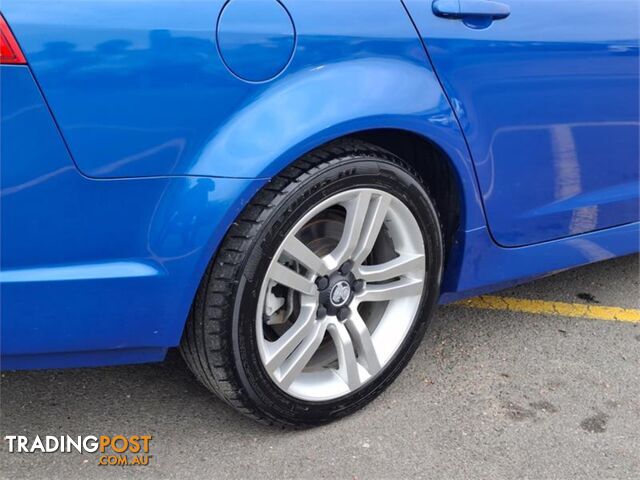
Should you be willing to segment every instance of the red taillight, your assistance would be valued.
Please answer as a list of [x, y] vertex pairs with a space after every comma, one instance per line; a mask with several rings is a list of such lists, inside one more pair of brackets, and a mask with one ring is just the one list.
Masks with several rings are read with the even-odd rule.
[[26, 60], [17, 42], [3, 16], [0, 14], [0, 64], [26, 64]]

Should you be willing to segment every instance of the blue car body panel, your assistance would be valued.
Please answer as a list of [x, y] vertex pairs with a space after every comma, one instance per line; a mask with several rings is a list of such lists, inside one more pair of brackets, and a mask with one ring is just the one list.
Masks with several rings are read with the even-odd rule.
[[[441, 299], [443, 303], [515, 283], [553, 271], [638, 251], [638, 211], [626, 207], [637, 192], [637, 170], [622, 156], [608, 161], [617, 167], [594, 172], [600, 153], [578, 155], [585, 190], [556, 204], [561, 215], [550, 223], [547, 185], [518, 184], [547, 214], [516, 213], [527, 216], [530, 230], [515, 221], [501, 244], [536, 243], [507, 249], [495, 241], [500, 222], [514, 213], [514, 205], [495, 195], [516, 195], [514, 179], [533, 169], [528, 157], [516, 158], [511, 166], [502, 164], [492, 196], [486, 194], [486, 169], [474, 154], [474, 135], [469, 101], [446, 76], [456, 61], [442, 57], [442, 48], [462, 55], [460, 22], [432, 17], [430, 2], [406, 2], [408, 13], [400, 1], [316, 1], [234, 0], [228, 6], [221, 0], [85, 1], [4, 0], [1, 7], [26, 56], [29, 66], [0, 66], [0, 162], [0, 271], [2, 368], [36, 368], [142, 362], [162, 359], [166, 349], [178, 344], [198, 283], [228, 228], [251, 197], [278, 172], [305, 153], [337, 137], [380, 128], [412, 132], [436, 144], [449, 159], [460, 189], [461, 218], [446, 267]], [[596, 205], [599, 219], [579, 236], [567, 226], [567, 216]], [[522, 41], [507, 58], [525, 63], [531, 48], [545, 48]], [[512, 79], [518, 65], [505, 69], [505, 55], [485, 55], [483, 61], [496, 63]], [[637, 104], [613, 113], [637, 125]], [[611, 148], [626, 148], [638, 138], [631, 133], [617, 133], [622, 140]], [[608, 60], [624, 70], [633, 48]], [[554, 182], [559, 175], [547, 167], [552, 158], [535, 158]], [[260, 22], [241, 21], [258, 7], [265, 9]], [[444, 41], [446, 28], [455, 28], [452, 44]], [[602, 115], [613, 110], [604, 104]]]
[[[101, 178], [170, 175], [198, 175], [254, 178], [273, 175], [303, 153], [335, 137], [362, 130], [377, 128], [415, 129], [444, 138], [433, 141], [451, 144], [450, 149], [461, 151], [455, 161], [469, 161], [457, 122], [432, 70], [413, 25], [398, 1], [295, 1], [285, 3], [296, 25], [296, 50], [285, 72], [271, 82], [245, 82], [230, 73], [216, 48], [216, 23], [223, 0], [203, 0], [138, 2], [129, 0], [78, 2], [74, 0], [51, 2], [44, 0], [4, 1], [2, 10], [20, 42], [80, 170], [87, 176]], [[238, 24], [236, 36], [250, 35], [256, 22]], [[267, 61], [259, 52], [245, 63], [260, 65]], [[240, 0], [261, 4], [265, 0]]]
[[[265, 180], [173, 177], [100, 181], [86, 178], [77, 171], [27, 67], [2, 66], [0, 70], [3, 93], [0, 106], [2, 123], [0, 199], [1, 229], [1, 346], [3, 368], [95, 363], [116, 362], [121, 353], [128, 362], [161, 358], [167, 347], [178, 342], [197, 286], [211, 255], [229, 225], [242, 208], [243, 201], [252, 196]], [[85, 352], [78, 357], [64, 352]]]
[[472, 28], [473, 17], [452, 20], [434, 16], [429, 3], [422, 0], [404, 0], [422, 34], [431, 58], [464, 130], [477, 171], [490, 230], [497, 242], [506, 246], [526, 245], [636, 221], [639, 215], [640, 101], [639, 37], [640, 3], [636, 0], [617, 0], [613, 2], [594, 0], [500, 0], [510, 7], [510, 15], [483, 28]]

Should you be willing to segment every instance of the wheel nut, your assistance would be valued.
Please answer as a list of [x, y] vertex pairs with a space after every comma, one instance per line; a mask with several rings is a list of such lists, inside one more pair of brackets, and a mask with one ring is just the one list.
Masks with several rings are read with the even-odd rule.
[[363, 280], [359, 279], [361, 280], [357, 280], [353, 283], [353, 287], [354, 292], [358, 293], [362, 291], [364, 289], [365, 285], [365, 284], [364, 280]]
[[337, 316], [338, 320], [343, 321], [347, 319], [350, 315], [350, 309], [347, 307], [343, 307], [338, 311]]
[[317, 310], [317, 314], [316, 315], [318, 320], [320, 320], [326, 317], [327, 311], [325, 307], [321, 305], [320, 305]]
[[349, 260], [348, 259], [340, 268], [340, 270], [339, 270], [342, 275], [346, 275], [347, 274], [352, 270], [353, 266], [353, 262]]
[[327, 288], [329, 284], [329, 280], [328, 278], [323, 276], [324, 277], [319, 277], [315, 280], [316, 286], [317, 286], [319, 290], [323, 290]]

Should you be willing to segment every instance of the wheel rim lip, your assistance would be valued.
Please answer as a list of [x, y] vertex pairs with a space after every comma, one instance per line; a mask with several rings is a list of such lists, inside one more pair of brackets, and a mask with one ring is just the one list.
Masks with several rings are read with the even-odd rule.
[[[289, 230], [282, 240], [267, 269], [267, 273], [261, 282], [256, 315], [256, 338], [261, 362], [265, 372], [279, 389], [291, 396], [306, 401], [328, 401], [338, 399], [359, 390], [385, 371], [404, 342], [415, 321], [424, 295], [426, 272], [426, 259], [424, 239], [416, 218], [407, 205], [392, 193], [380, 189], [364, 187], [351, 189], [337, 193], [309, 209]], [[360, 369], [360, 376], [365, 378], [357, 388], [351, 389], [342, 381], [342, 389], [335, 369], [327, 369], [311, 372], [301, 372], [289, 387], [283, 389], [277, 377], [266, 369], [267, 347], [268, 342], [264, 337], [263, 316], [267, 291], [270, 279], [268, 274], [283, 254], [286, 240], [295, 235], [312, 219], [327, 208], [341, 204], [363, 192], [390, 197], [391, 201], [387, 215], [396, 220], [390, 229], [395, 248], [396, 236], [401, 235], [400, 243], [422, 255], [424, 259], [420, 274], [420, 288], [417, 294], [388, 301], [377, 327], [371, 334], [372, 338], [382, 336], [385, 332], [379, 330], [382, 325], [389, 331], [391, 317], [402, 317], [401, 331], [395, 331], [394, 341], [384, 349], [379, 371], [372, 375], [366, 376], [366, 370]], [[300, 293], [302, 307], [318, 305], [318, 292], [314, 296], [309, 296], [304, 303]], [[326, 321], [327, 333], [331, 334], [331, 330], [338, 321], [334, 316]], [[357, 295], [351, 300], [351, 306], [357, 309], [360, 303]], [[377, 338], [378, 347], [385, 344]]]

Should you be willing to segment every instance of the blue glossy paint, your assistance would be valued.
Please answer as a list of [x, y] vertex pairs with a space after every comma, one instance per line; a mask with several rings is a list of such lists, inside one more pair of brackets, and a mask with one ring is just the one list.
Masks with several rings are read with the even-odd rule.
[[110, 180], [106, 181], [88, 179], [80, 174], [71, 160], [28, 68], [3, 66], [0, 70], [2, 93], [0, 97], [1, 127], [0, 227], [1, 349], [4, 367], [70, 365], [74, 363], [118, 362], [118, 351], [122, 350], [122, 361], [144, 361], [161, 358], [167, 347], [177, 343], [200, 278], [219, 241], [246, 201], [266, 181], [188, 177]]
[[[487, 22], [479, 15], [453, 20], [435, 16], [431, 2], [406, 1], [431, 56], [431, 60], [401, 1], [315, 0], [234, 0], [226, 6], [222, 0], [58, 0], [4, 0], [2, 10], [24, 50], [30, 66], [0, 66], [0, 171], [0, 240], [1, 348], [3, 368], [38, 368], [161, 360], [167, 348], [177, 345], [197, 286], [227, 229], [255, 192], [292, 161], [323, 143], [353, 133], [382, 128], [413, 132], [436, 144], [450, 160], [460, 191], [461, 219], [443, 282], [442, 303], [560, 269], [638, 251], [638, 212], [629, 203], [638, 197], [637, 144], [637, 104], [618, 105], [632, 84], [628, 61], [638, 58], [626, 23], [594, 40], [546, 19], [527, 1], [503, 1], [512, 8], [509, 17]], [[607, 118], [614, 124], [602, 136], [593, 134]], [[504, 249], [493, 238], [506, 245], [541, 242], [531, 246]], [[597, 73], [588, 57], [604, 66]], [[524, 25], [521, 7], [532, 15]], [[497, 28], [513, 21], [520, 27]], [[592, 116], [596, 126], [582, 126]]]
[[507, 248], [496, 245], [486, 227], [460, 233], [460, 241], [456, 242], [450, 263], [444, 276], [440, 303], [444, 304], [516, 285], [548, 274], [575, 267], [638, 252], [640, 235], [640, 223], [634, 222], [628, 224], [529, 246]]
[[[524, 245], [637, 221], [639, 213], [640, 100], [639, 39], [640, 2], [633, 0], [600, 1], [596, 0], [502, 0], [512, 13], [506, 18], [472, 28], [462, 20], [441, 18], [433, 14], [427, 0], [404, 0], [423, 37], [431, 58], [464, 130], [477, 171], [490, 230], [497, 242], [506, 246]], [[491, 2], [474, 2], [481, 7]]]
[[227, 67], [236, 75], [242, 79], [256, 82], [270, 80], [281, 72], [287, 65], [293, 55], [295, 42], [295, 28], [288, 13], [282, 4], [275, 0], [231, 0], [224, 7], [219, 17], [216, 34], [219, 51]]
[[[225, 2], [214, 0], [143, 2], [116, 0], [91, 2], [91, 14], [75, 0], [64, 0], [53, 3], [46, 0], [6, 0], [2, 9], [16, 32], [35, 75], [44, 92], [80, 170], [88, 176], [99, 178], [166, 175], [193, 175], [251, 177], [272, 175], [303, 153], [331, 139], [351, 132], [382, 127], [414, 130], [443, 145], [460, 169], [467, 169], [468, 154], [453, 113], [437, 82], [413, 25], [398, 1], [370, 2], [364, 10], [362, 2], [345, 0], [285, 2], [297, 29], [296, 53], [283, 74], [271, 82], [249, 83], [229, 74], [214, 43], [217, 15]], [[264, 58], [248, 54], [246, 63], [260, 65]]]

